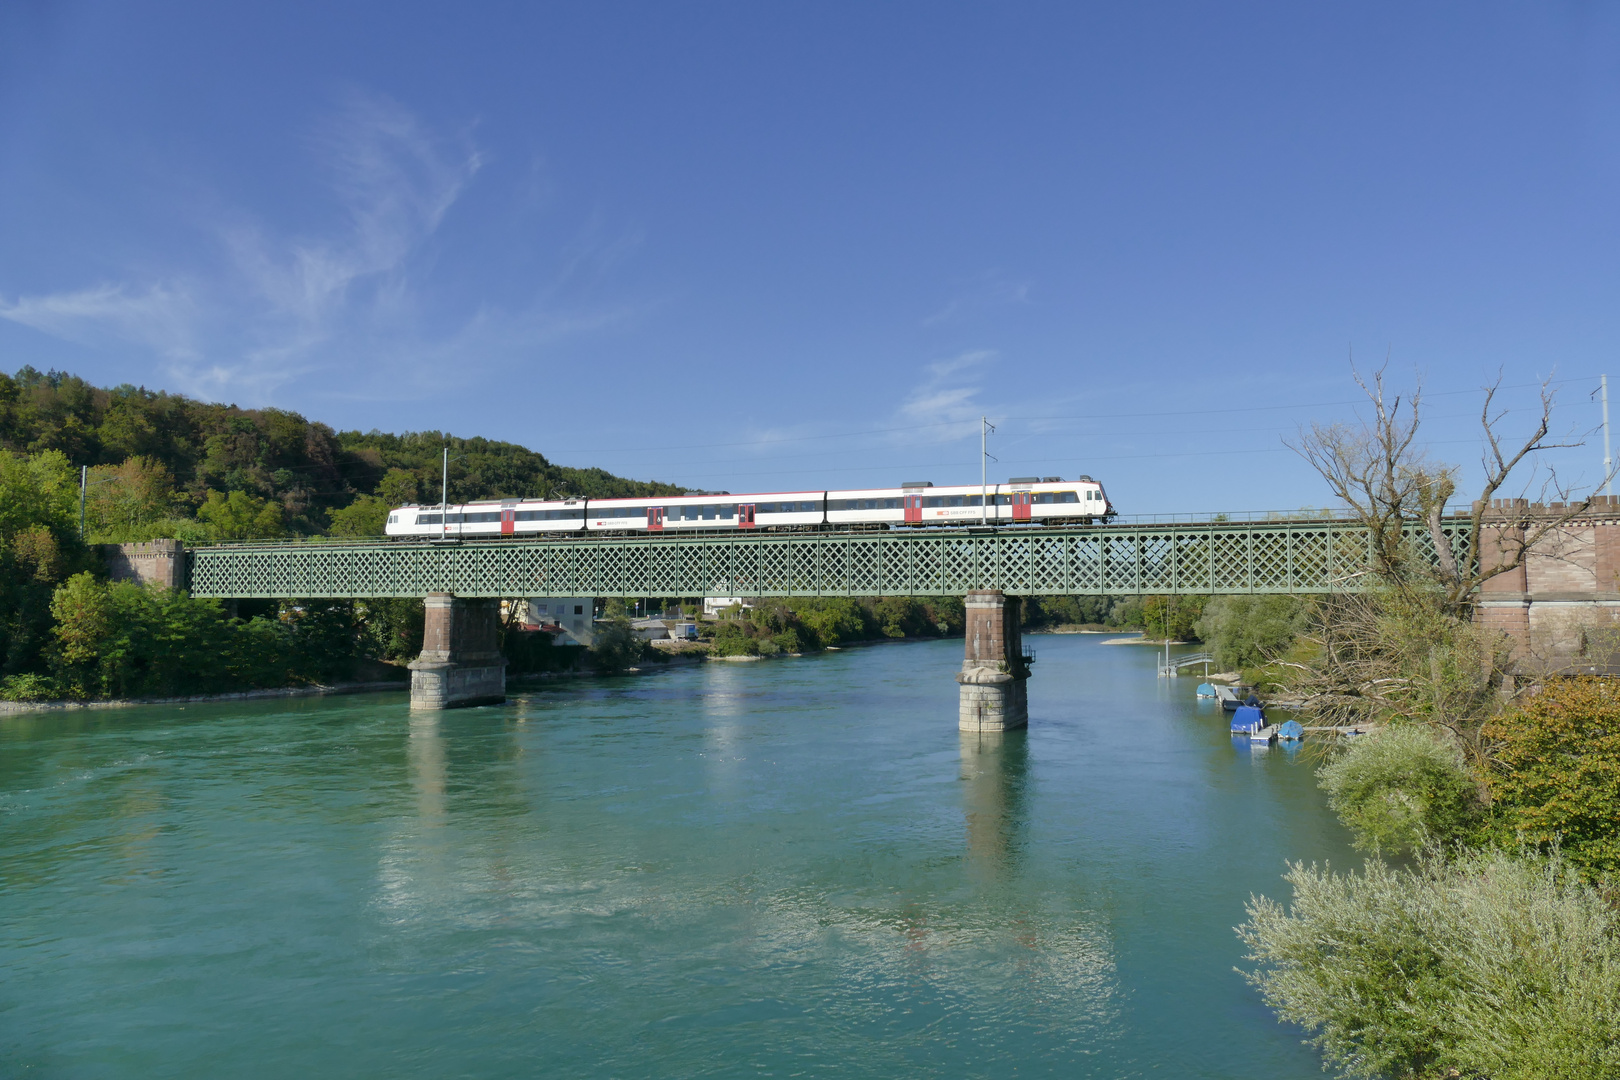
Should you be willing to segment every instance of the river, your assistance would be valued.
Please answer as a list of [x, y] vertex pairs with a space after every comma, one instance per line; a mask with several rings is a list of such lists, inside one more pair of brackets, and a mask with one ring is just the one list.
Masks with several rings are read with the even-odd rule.
[[1286, 859], [1356, 863], [1302, 756], [1232, 743], [1218, 708], [1194, 703], [1195, 678], [1156, 679], [1154, 652], [1085, 636], [1037, 636], [1029, 732], [983, 740], [956, 732], [957, 641], [897, 644], [766, 663], [713, 663], [642, 677], [554, 682], [497, 707], [412, 716], [403, 693], [24, 715], [0, 721], [0, 1075], [65, 1077], [684, 1077], [688, 1076], [1305, 1078], [1322, 1075], [1299, 1030], [1279, 1025], [1234, 971], [1242, 952], [1233, 932], [1250, 892], [1279, 893]]

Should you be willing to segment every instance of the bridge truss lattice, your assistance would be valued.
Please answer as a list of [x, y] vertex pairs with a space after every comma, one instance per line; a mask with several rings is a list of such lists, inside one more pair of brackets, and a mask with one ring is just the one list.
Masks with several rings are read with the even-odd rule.
[[[1354, 588], [1358, 573], [1368, 562], [1367, 534], [1352, 521], [1311, 519], [1294, 521], [1014, 528], [984, 531], [903, 530], [888, 532], [650, 536], [475, 542], [455, 544], [308, 541], [251, 543], [197, 548], [187, 552], [189, 585], [194, 595], [224, 598], [419, 597], [435, 591], [470, 597], [555, 596], [633, 597], [962, 595], [971, 590], [996, 589], [1016, 595], [1324, 593]], [[1460, 559], [1467, 544], [1461, 522], [1444, 526]]]

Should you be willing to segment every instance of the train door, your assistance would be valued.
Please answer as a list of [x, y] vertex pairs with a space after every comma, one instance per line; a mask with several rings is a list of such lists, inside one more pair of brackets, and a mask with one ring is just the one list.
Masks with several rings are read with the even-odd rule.
[[647, 514], [647, 529], [650, 531], [662, 531], [664, 527], [664, 522], [665, 512], [663, 507], [649, 507]]
[[1030, 521], [1032, 517], [1031, 513], [1032, 493], [1028, 492], [1013, 492], [1011, 496], [1012, 514], [1012, 521]]
[[742, 528], [755, 528], [756, 504], [739, 504], [737, 508], [737, 527]]
[[502, 535], [511, 535], [515, 533], [515, 509], [511, 508], [503, 508], [500, 512], [500, 517], [501, 531]]
[[920, 524], [922, 520], [923, 497], [919, 495], [906, 495], [904, 499], [904, 521], [908, 524]]

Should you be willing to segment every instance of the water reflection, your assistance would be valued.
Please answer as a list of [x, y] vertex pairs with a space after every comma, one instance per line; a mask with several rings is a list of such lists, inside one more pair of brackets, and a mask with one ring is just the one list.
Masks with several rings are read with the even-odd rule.
[[412, 714], [407, 748], [410, 776], [416, 798], [417, 818], [424, 828], [439, 828], [444, 826], [447, 816], [446, 796], [447, 774], [444, 743], [438, 714]]
[[960, 733], [961, 778], [963, 782], [963, 802], [969, 867], [984, 880], [1001, 883], [1011, 878], [1023, 841], [1028, 763], [1027, 731], [1021, 730], [1004, 733]]

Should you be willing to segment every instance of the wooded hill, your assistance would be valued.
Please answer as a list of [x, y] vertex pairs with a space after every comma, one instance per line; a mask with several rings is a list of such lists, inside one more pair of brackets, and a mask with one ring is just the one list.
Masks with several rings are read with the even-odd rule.
[[517, 444], [431, 432], [338, 431], [296, 413], [275, 409], [246, 409], [128, 385], [101, 389], [72, 374], [24, 367], [13, 376], [0, 375], [0, 447], [20, 454], [60, 451], [72, 464], [92, 466], [89, 518], [91, 540], [117, 541], [169, 536], [192, 539], [311, 534], [365, 535], [379, 533], [388, 505], [440, 500], [441, 448], [451, 447], [449, 500], [568, 495], [595, 497], [677, 494], [680, 487], [626, 479], [601, 470], [556, 466], [541, 454]]

